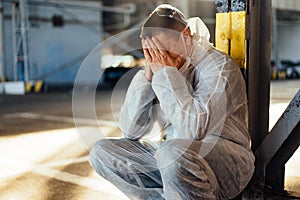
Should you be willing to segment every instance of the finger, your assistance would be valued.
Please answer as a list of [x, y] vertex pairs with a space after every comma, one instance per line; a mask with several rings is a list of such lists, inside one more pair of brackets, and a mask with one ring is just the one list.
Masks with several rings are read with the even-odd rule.
[[177, 66], [182, 65], [185, 61], [184, 55], [182, 54], [180, 55], [178, 55], [175, 60], [175, 62]]
[[156, 55], [154, 51], [150, 45], [148, 41], [146, 41], [146, 45], [148, 48], [147, 47], [148, 54], [151, 58], [152, 63], [154, 60], [154, 58], [155, 60], [157, 56]]
[[141, 40], [142, 44], [142, 47], [143, 49], [147, 47], [146, 46], [145, 39], [143, 39]]
[[172, 55], [172, 53], [171, 53], [164, 48], [162, 44], [157, 38], [153, 38], [153, 41], [155, 45], [159, 51], [163, 60], [164, 63], [169, 63], [175, 60], [177, 56], [177, 53], [176, 56]]
[[147, 42], [151, 49], [150, 53], [151, 53], [155, 54], [152, 56], [158, 57], [160, 53], [159, 52], [157, 48], [151, 39], [147, 38]]
[[144, 49], [145, 47], [146, 49], [151, 48], [146, 39], [142, 39], [142, 43]]
[[153, 36], [152, 41], [153, 43], [157, 49], [161, 54], [165, 54], [163, 53], [167, 52], [165, 48], [164, 49], [162, 45], [159, 41], [159, 40], [154, 37]]
[[157, 61], [157, 62], [162, 64], [164, 65], [168, 65], [168, 60], [169, 60], [168, 56], [169, 56], [167, 51], [162, 48], [160, 44], [156, 43], [159, 41], [156, 39], [156, 42], [153, 37], [149, 42], [152, 48], [153, 46], [155, 50], [155, 52], [154, 50], [156, 57], [155, 57]]
[[152, 60], [152, 58], [148, 50], [149, 49], [143, 49], [144, 54], [145, 58], [145, 59], [147, 62], [151, 62]]
[[179, 57], [183, 57], [183, 55], [178, 55], [177, 53], [171, 52], [167, 52], [169, 57], [173, 59], [177, 59]]
[[142, 43], [144, 55], [149, 57], [150, 59], [151, 57], [151, 55], [149, 53], [150, 46], [149, 45], [146, 40], [147, 39], [142, 39]]
[[165, 50], [161, 50], [160, 57], [162, 59], [162, 63], [165, 65], [169, 65], [171, 66], [174, 62], [177, 56], [175, 57], [174, 57], [170, 54], [171, 53]]

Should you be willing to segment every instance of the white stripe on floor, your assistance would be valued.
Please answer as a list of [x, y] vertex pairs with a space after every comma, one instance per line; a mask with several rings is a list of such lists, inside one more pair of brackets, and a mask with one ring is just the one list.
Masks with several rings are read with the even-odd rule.
[[16, 118], [21, 118], [37, 120], [44, 120], [60, 122], [73, 123], [75, 123], [79, 125], [86, 125], [99, 126], [103, 126], [118, 127], [118, 123], [114, 121], [101, 120], [97, 120], [80, 118], [66, 117], [62, 116], [50, 115], [44, 115], [35, 113], [31, 113], [25, 112], [26, 113], [21, 113], [7, 114], [3, 115], [3, 118], [11, 119]]
[[80, 176], [66, 172], [61, 171], [44, 167], [37, 167], [32, 171], [34, 172], [41, 175], [56, 179], [62, 181], [74, 184], [91, 189], [98, 191], [103, 193], [116, 195], [117, 194], [119, 195], [123, 193], [116, 190], [112, 190], [111, 185], [109, 184], [104, 184], [100, 179], [96, 179], [88, 178]]
[[2, 181], [6, 181], [4, 180], [9, 179], [20, 175], [32, 170], [34, 167], [34, 165], [28, 162], [11, 158], [12, 157], [8, 157], [1, 155], [0, 160], [1, 171], [0, 176], [0, 180]]
[[83, 177], [78, 175], [65, 172], [50, 168], [50, 166], [62, 166], [74, 163], [77, 163], [87, 161], [87, 156], [73, 159], [69, 159], [55, 162], [48, 163], [40, 165], [36, 165], [22, 160], [16, 159], [9, 157], [1, 156], [0, 159], [1, 170], [4, 165], [8, 169], [1, 171], [0, 176], [1, 181], [10, 180], [16, 177], [24, 174], [30, 172], [69, 183], [75, 184], [84, 187], [98, 191], [102, 193], [113, 195], [124, 195], [120, 191], [116, 190], [112, 190], [112, 185], [105, 180], [98, 177], [96, 179], [87, 177]]
[[41, 166], [49, 167], [52, 167], [65, 166], [78, 163], [87, 162], [88, 160], [88, 156], [83, 156], [85, 157], [81, 157], [70, 159], [68, 159], [56, 161], [46, 163]]

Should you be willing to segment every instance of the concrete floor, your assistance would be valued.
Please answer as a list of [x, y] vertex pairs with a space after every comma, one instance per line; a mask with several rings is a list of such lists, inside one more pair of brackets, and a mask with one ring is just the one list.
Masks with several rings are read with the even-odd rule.
[[[125, 196], [112, 185], [97, 175], [90, 166], [87, 160], [88, 151], [93, 142], [102, 137], [120, 137], [121, 133], [115, 122], [125, 91], [101, 91], [96, 93], [95, 102], [95, 107], [89, 105], [90, 95], [89, 89], [83, 89], [81, 94], [82, 98], [76, 100], [77, 104], [73, 106], [76, 113], [82, 113], [76, 116], [76, 126], [74, 122], [72, 107], [72, 92], [58, 93], [29, 94], [24, 96], [16, 96], [0, 95], [0, 195], [0, 200], [63, 200], [67, 199], [74, 200], [128, 200]], [[289, 102], [300, 87], [300, 80], [294, 81], [276, 81], [271, 84], [270, 128], [273, 126]], [[293, 191], [295, 195], [300, 195], [300, 151], [298, 150], [286, 166], [286, 189]]]

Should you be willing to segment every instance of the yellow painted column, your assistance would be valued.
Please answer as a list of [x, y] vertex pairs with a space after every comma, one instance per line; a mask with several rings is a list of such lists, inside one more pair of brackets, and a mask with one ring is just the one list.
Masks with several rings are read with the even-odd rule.
[[216, 48], [221, 51], [233, 57], [241, 68], [246, 68], [246, 11], [240, 11], [236, 12], [216, 13]]

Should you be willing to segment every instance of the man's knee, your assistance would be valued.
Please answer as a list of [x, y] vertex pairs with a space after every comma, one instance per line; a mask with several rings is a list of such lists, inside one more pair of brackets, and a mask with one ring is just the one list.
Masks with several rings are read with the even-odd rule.
[[188, 149], [191, 143], [186, 140], [179, 139], [175, 139], [164, 142], [156, 152], [155, 155], [156, 160], [157, 158], [157, 162], [159, 169], [169, 168], [167, 169], [171, 171], [170, 172], [174, 170], [178, 171], [182, 165], [182, 162], [184, 162], [184, 155], [188, 153]]
[[163, 144], [161, 146], [155, 154], [155, 158], [157, 159], [158, 169], [162, 170], [166, 169], [167, 173], [179, 173], [186, 174], [190, 170], [202, 171], [206, 171], [211, 168], [203, 157], [197, 152], [197, 148], [191, 147], [194, 145], [192, 140], [178, 139], [167, 141]]
[[99, 167], [99, 165], [101, 165], [103, 161], [103, 160], [106, 156], [105, 155], [105, 149], [108, 149], [110, 145], [111, 141], [107, 139], [103, 139], [98, 141], [97, 141], [91, 149], [89, 155], [89, 162], [94, 169], [100, 168]]

